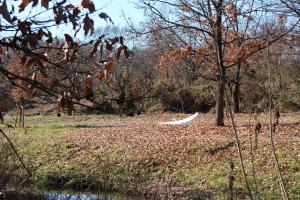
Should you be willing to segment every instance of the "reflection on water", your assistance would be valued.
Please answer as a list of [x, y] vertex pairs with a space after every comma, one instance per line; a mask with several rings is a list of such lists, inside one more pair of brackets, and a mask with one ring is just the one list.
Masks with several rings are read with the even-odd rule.
[[99, 194], [81, 193], [75, 194], [58, 192], [60, 193], [54, 192], [48, 192], [46, 193], [45, 193], [47, 200], [122, 200], [137, 199], [141, 199], [139, 198], [134, 198], [117, 194], [109, 194], [111, 193], [105, 194], [101, 193]]

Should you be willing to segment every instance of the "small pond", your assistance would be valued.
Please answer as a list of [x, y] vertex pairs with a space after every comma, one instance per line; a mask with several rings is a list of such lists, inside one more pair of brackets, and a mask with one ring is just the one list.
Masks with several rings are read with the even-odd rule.
[[46, 192], [44, 193], [46, 197], [47, 200], [138, 200], [143, 198], [123, 195], [115, 193], [101, 193], [97, 194], [89, 193], [76, 193], [60, 192], [54, 191], [56, 192]]
[[10, 190], [0, 191], [0, 200], [139, 200], [143, 199], [142, 197], [125, 195], [117, 193], [92, 193], [86, 192], [82, 193], [63, 191], [50, 191], [35, 193], [37, 192], [13, 190], [14, 189]]

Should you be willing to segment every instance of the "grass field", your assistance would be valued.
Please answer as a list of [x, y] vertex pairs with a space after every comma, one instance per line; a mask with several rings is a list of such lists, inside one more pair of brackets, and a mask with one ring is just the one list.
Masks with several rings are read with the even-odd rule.
[[[235, 139], [229, 119], [225, 121], [226, 127], [214, 127], [214, 115], [206, 114], [200, 114], [188, 127], [181, 127], [158, 124], [162, 121], [168, 121], [173, 118], [179, 119], [188, 115], [182, 114], [168, 114], [143, 115], [132, 117], [109, 115], [65, 116], [59, 118], [55, 116], [32, 116], [25, 119], [26, 129], [3, 129], [14, 142], [19, 152], [23, 157], [25, 162], [34, 174], [31, 179], [20, 183], [24, 178], [26, 173], [21, 168], [18, 162], [11, 156], [6, 168], [14, 167], [14, 174], [8, 184], [18, 184], [47, 190], [60, 188], [77, 190], [106, 191], [117, 191], [123, 193], [136, 194], [142, 198], [163, 199], [228, 199], [230, 194], [229, 187], [229, 175], [234, 177], [233, 193], [235, 199], [243, 199], [247, 198], [239, 163]], [[255, 200], [259, 196], [264, 199], [280, 199], [280, 190], [275, 171], [268, 133], [267, 115], [261, 114], [255, 121], [252, 115], [241, 114], [236, 116], [237, 127], [241, 141], [246, 170]], [[276, 145], [282, 172], [291, 199], [300, 199], [300, 114], [282, 114], [275, 136]], [[262, 124], [262, 130], [258, 137], [258, 148], [253, 151], [253, 165], [251, 164], [250, 135], [254, 135], [255, 124], [259, 120]], [[255, 171], [258, 193], [255, 190], [255, 181], [253, 177]], [[7, 144], [1, 136], [2, 146]], [[235, 165], [232, 171], [230, 167], [231, 162]], [[9, 155], [10, 150], [6, 149]]]

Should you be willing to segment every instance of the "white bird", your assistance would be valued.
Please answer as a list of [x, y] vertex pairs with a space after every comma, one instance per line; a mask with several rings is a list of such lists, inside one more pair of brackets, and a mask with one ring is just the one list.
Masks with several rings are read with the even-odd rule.
[[183, 126], [186, 125], [192, 121], [198, 114], [198, 112], [188, 117], [181, 120], [172, 121], [168, 122], [163, 122], [159, 124], [162, 124], [175, 125], [179, 125]]

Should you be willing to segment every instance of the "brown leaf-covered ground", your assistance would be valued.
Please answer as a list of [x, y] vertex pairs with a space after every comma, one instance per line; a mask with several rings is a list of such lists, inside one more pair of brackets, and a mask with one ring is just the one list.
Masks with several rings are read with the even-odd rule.
[[[53, 117], [32, 117], [27, 119], [27, 134], [22, 134], [14, 137], [21, 152], [25, 157], [27, 162], [35, 173], [35, 185], [46, 188], [57, 187], [80, 189], [87, 189], [116, 190], [121, 192], [142, 194], [142, 198], [163, 199], [228, 199], [230, 193], [228, 187], [229, 174], [234, 176], [234, 197], [240, 199], [247, 198], [240, 167], [235, 140], [230, 120], [226, 118], [225, 127], [214, 127], [214, 115], [208, 114], [201, 114], [186, 127], [166, 125], [160, 125], [159, 122], [168, 121], [174, 118], [178, 119], [188, 116], [184, 114], [168, 114], [143, 115], [131, 117], [109, 115], [103, 116], [78, 116], [57, 118]], [[263, 114], [254, 119], [254, 115], [238, 114], [236, 120], [242, 146], [246, 169], [253, 194], [256, 198], [261, 197], [265, 199], [280, 199], [280, 191], [275, 172], [269, 137], [267, 115]], [[300, 114], [282, 114], [275, 136], [275, 142], [283, 176], [290, 195], [291, 199], [300, 199]], [[262, 130], [258, 137], [258, 148], [253, 150], [253, 166], [251, 163], [250, 134], [253, 142], [255, 125], [258, 121], [262, 123]], [[258, 192], [255, 191], [255, 181], [252, 176], [255, 171]], [[231, 172], [230, 165], [232, 161], [235, 168]]]

